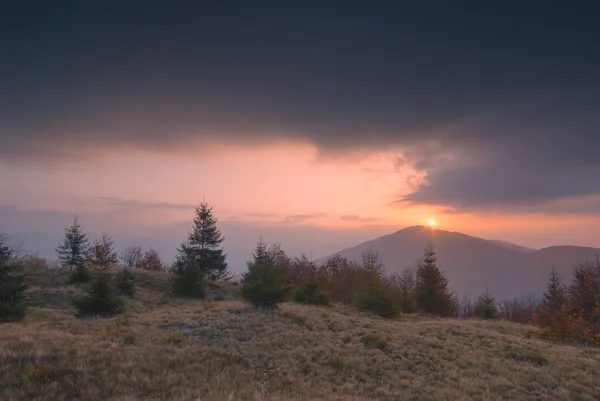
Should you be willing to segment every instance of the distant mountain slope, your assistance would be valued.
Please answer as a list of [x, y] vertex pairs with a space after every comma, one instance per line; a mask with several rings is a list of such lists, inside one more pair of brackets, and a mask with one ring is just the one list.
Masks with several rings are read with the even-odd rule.
[[519, 245], [509, 242], [501, 240], [488, 240], [491, 242], [497, 245], [505, 247], [505, 248], [521, 252], [533, 252], [536, 250], [531, 248], [530, 248]]
[[[536, 251], [510, 243], [486, 240], [456, 232], [452, 232], [420, 226], [414, 226], [334, 253], [360, 262], [363, 252], [372, 249], [380, 253], [387, 270], [391, 272], [397, 272], [408, 266], [415, 266], [423, 254], [423, 250], [429, 241], [433, 242], [438, 258], [438, 264], [449, 279], [450, 287], [461, 295], [478, 296], [487, 287], [498, 299], [506, 299], [529, 293], [541, 294], [545, 288], [550, 270], [554, 267], [563, 274], [566, 281], [570, 280], [572, 267], [576, 264], [595, 258], [596, 253], [600, 256], [600, 249], [569, 246], [553, 247]], [[316, 263], [322, 263], [328, 258], [320, 258]]]

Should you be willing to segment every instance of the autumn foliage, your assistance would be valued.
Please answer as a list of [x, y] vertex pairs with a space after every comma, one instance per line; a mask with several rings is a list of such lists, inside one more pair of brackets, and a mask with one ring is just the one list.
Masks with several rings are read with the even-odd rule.
[[573, 271], [573, 280], [570, 286], [563, 284], [559, 275], [554, 270], [551, 274], [547, 289], [537, 312], [533, 315], [533, 319], [540, 327], [540, 336], [549, 340], [583, 342], [595, 345], [600, 345], [600, 259], [593, 262], [589, 262], [576, 266]]

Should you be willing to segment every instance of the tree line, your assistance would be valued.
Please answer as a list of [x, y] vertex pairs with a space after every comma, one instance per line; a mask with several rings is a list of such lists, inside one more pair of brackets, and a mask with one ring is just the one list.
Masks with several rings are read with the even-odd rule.
[[[258, 308], [273, 309], [281, 302], [290, 301], [304, 304], [327, 305], [333, 302], [353, 305], [360, 310], [391, 318], [405, 312], [456, 318], [504, 319], [521, 323], [534, 323], [541, 326], [541, 337], [556, 340], [583, 341], [600, 345], [600, 260], [579, 265], [574, 270], [574, 280], [570, 286], [564, 285], [556, 271], [552, 271], [548, 286], [541, 301], [530, 295], [498, 303], [487, 288], [476, 301], [449, 291], [447, 278], [438, 266], [433, 244], [428, 243], [421, 260], [416, 266], [391, 275], [386, 274], [381, 256], [372, 249], [363, 253], [361, 262], [353, 261], [338, 255], [330, 257], [320, 266], [305, 255], [290, 258], [278, 243], [270, 245], [259, 239], [239, 283], [242, 298]], [[70, 283], [88, 283], [85, 294], [74, 301], [78, 316], [108, 316], [124, 312], [123, 296], [135, 297], [135, 276], [131, 273], [132, 269], [167, 271], [172, 275], [170, 292], [174, 297], [205, 298], [207, 281], [230, 281], [234, 275], [229, 270], [222, 244], [224, 238], [217, 225], [218, 220], [209, 204], [204, 200], [196, 210], [191, 231], [178, 248], [175, 260], [169, 267], [163, 262], [157, 251], [151, 248], [145, 251], [139, 245], [132, 245], [119, 254], [114, 251], [112, 238], [106, 234], [90, 244], [76, 217], [56, 250], [62, 266], [70, 269]], [[24, 275], [10, 274], [16, 252], [8, 246], [7, 236], [0, 233], [0, 321], [20, 320], [26, 312]], [[107, 270], [118, 265], [121, 260], [117, 275], [110, 276]]]

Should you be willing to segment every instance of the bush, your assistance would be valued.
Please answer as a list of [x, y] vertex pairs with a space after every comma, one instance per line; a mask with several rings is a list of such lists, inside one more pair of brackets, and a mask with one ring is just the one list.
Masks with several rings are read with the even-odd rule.
[[70, 283], [87, 283], [90, 279], [90, 275], [88, 269], [82, 264], [76, 266], [75, 270], [71, 273], [69, 280]]
[[386, 339], [379, 336], [375, 334], [367, 334], [361, 337], [361, 339], [366, 348], [376, 348], [382, 350], [386, 348], [388, 344]]
[[484, 320], [493, 320], [497, 318], [498, 314], [497, 308], [494, 299], [486, 287], [486, 291], [479, 298], [474, 308], [474, 312], [477, 317]]
[[371, 312], [385, 318], [392, 318], [397, 317], [400, 313], [400, 309], [390, 291], [382, 284], [377, 283], [372, 285], [366, 292], [358, 295], [356, 304], [359, 310]]
[[174, 295], [185, 298], [204, 298], [205, 294], [205, 283], [203, 277], [198, 273], [194, 271], [188, 271], [182, 274], [178, 275], [173, 278], [172, 287], [172, 291]]
[[25, 317], [27, 310], [27, 306], [25, 302], [25, 292], [27, 287], [24, 283], [24, 275], [15, 276], [8, 273], [8, 268], [0, 266], [0, 322], [12, 322], [21, 320]]
[[244, 282], [242, 286], [241, 293], [243, 298], [257, 307], [269, 309], [275, 309], [278, 303], [285, 301], [289, 292], [292, 288], [285, 283], [285, 268], [279, 264], [271, 263], [258, 263], [253, 265], [244, 278]]
[[104, 272], [98, 272], [92, 279], [86, 291], [86, 295], [76, 299], [74, 303], [78, 311], [76, 315], [78, 317], [95, 316], [106, 317], [115, 315], [124, 312], [124, 304], [122, 299], [117, 293], [114, 288], [109, 275]]
[[9, 270], [14, 267], [14, 251], [8, 244], [8, 236], [0, 231], [0, 322], [8, 322], [22, 320], [26, 314], [27, 308], [25, 301], [25, 292], [27, 288], [24, 282], [24, 275], [15, 276], [10, 274]]
[[521, 362], [528, 362], [534, 365], [541, 366], [549, 365], [549, 361], [542, 354], [537, 351], [533, 350], [521, 350], [509, 349], [504, 351], [504, 356], [508, 359], [515, 360]]
[[342, 358], [338, 357], [330, 357], [325, 363], [325, 365], [330, 367], [336, 370], [342, 370], [344, 367], [344, 361]]
[[300, 285], [296, 290], [294, 297], [294, 301], [298, 303], [316, 305], [327, 305], [330, 303], [330, 299], [329, 294], [323, 291], [321, 287], [317, 282], [312, 281], [310, 282], [306, 282]]
[[178, 255], [172, 269], [173, 275], [173, 279], [171, 288], [173, 295], [186, 298], [204, 298], [205, 294], [205, 281], [203, 271], [197, 267], [192, 255], [185, 251], [184, 246], [178, 250]]
[[115, 277], [115, 285], [116, 287], [122, 295], [126, 295], [130, 297], [133, 297], [135, 293], [135, 277], [131, 271], [127, 268], [123, 268]]

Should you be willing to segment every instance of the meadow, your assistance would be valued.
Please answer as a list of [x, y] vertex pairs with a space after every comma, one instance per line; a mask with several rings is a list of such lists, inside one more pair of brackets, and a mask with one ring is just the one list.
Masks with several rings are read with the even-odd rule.
[[535, 326], [499, 321], [460, 320], [406, 314], [394, 319], [384, 319], [345, 305], [313, 306], [284, 303], [272, 312], [255, 309], [239, 299], [239, 286], [227, 283], [210, 283], [204, 300], [185, 300], [168, 296], [170, 273], [135, 271], [137, 290], [134, 299], [126, 299], [127, 313], [111, 318], [76, 319], [71, 299], [81, 293], [84, 285], [67, 284], [68, 269], [34, 269], [27, 270], [29, 313], [23, 322], [0, 324], [0, 399], [5, 400], [303, 400], [471, 400], [517, 399], [522, 400], [600, 400], [600, 349], [547, 342], [536, 338]]

